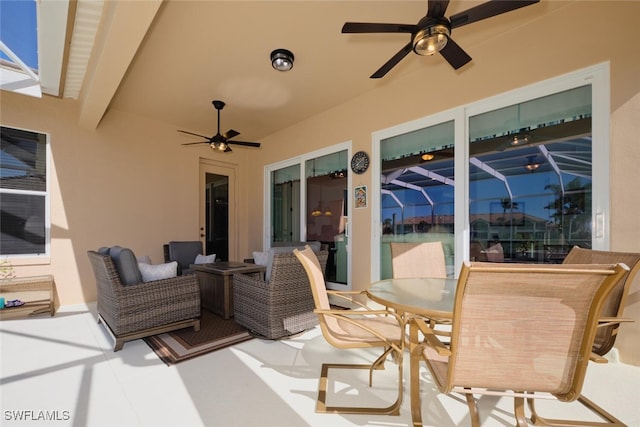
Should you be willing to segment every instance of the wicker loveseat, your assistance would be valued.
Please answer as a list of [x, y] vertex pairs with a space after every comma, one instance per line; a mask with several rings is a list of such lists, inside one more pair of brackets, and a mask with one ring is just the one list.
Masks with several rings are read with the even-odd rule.
[[[235, 274], [233, 280], [234, 316], [235, 321], [244, 326], [256, 334], [269, 339], [276, 339], [295, 334], [314, 327], [318, 322], [317, 317], [313, 311], [315, 307], [310, 285], [305, 270], [293, 253], [293, 247], [287, 248], [278, 247], [270, 249], [271, 253], [268, 261], [267, 274], [264, 280], [241, 274]], [[326, 266], [328, 250], [320, 250], [317, 254], [324, 272]]]
[[116, 264], [110, 255], [88, 250], [87, 253], [95, 275], [97, 287], [98, 322], [103, 322], [115, 342], [114, 351], [122, 349], [124, 342], [174, 330], [193, 326], [197, 332], [200, 328], [200, 293], [196, 274], [125, 285], [128, 280], [122, 280]]

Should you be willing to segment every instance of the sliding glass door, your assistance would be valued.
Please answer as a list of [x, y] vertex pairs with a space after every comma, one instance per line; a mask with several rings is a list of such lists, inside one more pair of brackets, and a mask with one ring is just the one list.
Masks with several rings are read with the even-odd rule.
[[597, 249], [608, 249], [609, 173], [609, 115], [608, 68], [605, 64], [389, 129], [375, 133], [373, 149], [379, 171], [374, 170], [374, 187], [379, 186], [379, 200], [373, 203], [373, 222], [379, 224], [378, 244], [372, 243], [372, 259], [380, 259], [380, 268], [372, 268], [372, 279], [391, 277], [389, 242], [414, 242], [438, 240], [443, 243], [449, 275], [454, 276], [463, 261], [560, 263], [573, 245]]
[[274, 165], [266, 167], [270, 198], [267, 202], [269, 215], [269, 231], [265, 238], [265, 247], [270, 247], [281, 242], [320, 241], [329, 254], [325, 276], [329, 287], [336, 289], [348, 289], [350, 260], [348, 234], [348, 223], [349, 211], [348, 200], [349, 177], [348, 172], [349, 144], [343, 144]]

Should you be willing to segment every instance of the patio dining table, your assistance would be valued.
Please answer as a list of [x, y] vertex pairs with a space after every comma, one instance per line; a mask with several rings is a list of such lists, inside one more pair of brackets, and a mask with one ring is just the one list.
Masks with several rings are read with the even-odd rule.
[[451, 278], [391, 278], [372, 283], [366, 292], [372, 300], [393, 309], [404, 318], [413, 315], [419, 315], [434, 320], [452, 320], [454, 301], [457, 279]]

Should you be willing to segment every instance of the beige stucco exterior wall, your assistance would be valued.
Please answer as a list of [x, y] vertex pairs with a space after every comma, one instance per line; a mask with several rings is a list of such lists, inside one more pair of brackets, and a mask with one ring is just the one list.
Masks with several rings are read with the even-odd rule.
[[[462, 71], [454, 72], [443, 61], [430, 63], [418, 72], [402, 76], [392, 74], [378, 83], [372, 91], [265, 138], [261, 150], [236, 150], [222, 159], [239, 167], [238, 190], [239, 256], [243, 257], [262, 247], [263, 225], [263, 173], [265, 165], [334, 144], [352, 140], [352, 149], [371, 152], [371, 134], [377, 131], [605, 61], [611, 63], [611, 249], [640, 252], [640, 228], [633, 212], [640, 210], [640, 200], [632, 189], [639, 176], [638, 114], [640, 109], [640, 56], [635, 45], [640, 33], [635, 21], [640, 14], [640, 2], [618, 2], [610, 9], [605, 2], [573, 2], [544, 22], [544, 31], [556, 37], [551, 43], [538, 32], [526, 34], [526, 43], [493, 52], [490, 42], [466, 47], [478, 60]], [[198, 165], [201, 156], [219, 161], [220, 157], [204, 149], [187, 149], [181, 146], [174, 126], [110, 110], [94, 132], [78, 128], [78, 102], [47, 97], [38, 99], [2, 92], [0, 99], [0, 122], [4, 125], [48, 133], [51, 138], [51, 228], [52, 243], [50, 263], [39, 265], [17, 265], [18, 276], [50, 273], [55, 275], [59, 304], [69, 304], [96, 300], [95, 284], [86, 255], [88, 249], [117, 244], [131, 247], [138, 255], [150, 255], [154, 262], [162, 261], [162, 244], [169, 240], [198, 239]], [[353, 258], [353, 289], [363, 289], [370, 282], [370, 231], [373, 227], [370, 209], [354, 210], [352, 221], [352, 244], [358, 256]], [[635, 324], [625, 325], [619, 343], [623, 361], [640, 365], [640, 303], [636, 293], [630, 300]], [[353, 183], [371, 185], [370, 170]], [[511, 67], [496, 67], [491, 64], [504, 64], [504, 56], [512, 57]], [[585, 23], [607, 28], [606, 35], [593, 33], [593, 26]], [[429, 80], [436, 73], [439, 81]]]

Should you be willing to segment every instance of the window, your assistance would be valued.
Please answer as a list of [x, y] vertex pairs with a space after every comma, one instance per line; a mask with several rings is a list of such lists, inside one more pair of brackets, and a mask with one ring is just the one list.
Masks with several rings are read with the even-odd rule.
[[607, 250], [609, 245], [609, 64], [602, 64], [378, 132], [373, 134], [373, 184], [381, 196], [372, 200], [373, 224], [379, 224], [379, 244], [372, 244], [372, 259], [379, 259], [381, 264], [372, 267], [372, 279], [390, 277], [390, 254], [387, 246], [390, 241], [427, 241], [436, 239], [443, 242], [450, 276], [458, 271], [463, 261], [560, 263], [572, 245]]
[[41, 133], [2, 127], [0, 134], [1, 139], [0, 162], [0, 255], [5, 256], [47, 256], [49, 250], [47, 145], [47, 136]]

